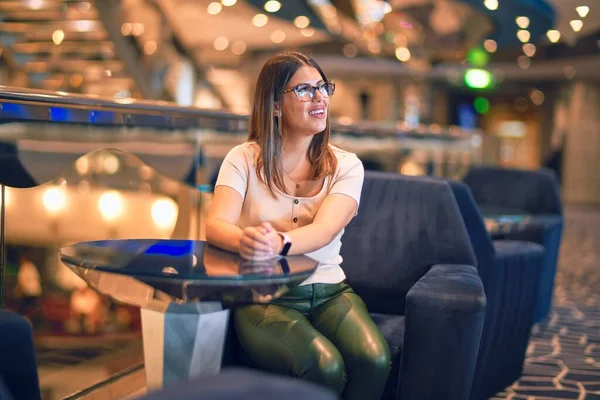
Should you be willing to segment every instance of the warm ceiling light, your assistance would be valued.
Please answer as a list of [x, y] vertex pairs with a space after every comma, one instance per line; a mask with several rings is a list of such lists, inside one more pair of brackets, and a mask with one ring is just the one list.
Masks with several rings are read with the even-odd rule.
[[121, 32], [123, 36], [127, 36], [132, 34], [133, 32], [133, 24], [129, 23], [123, 23], [121, 27]]
[[216, 2], [212, 2], [208, 5], [207, 10], [207, 12], [212, 15], [216, 15], [220, 13], [221, 12], [223, 7], [222, 7], [221, 3]]
[[529, 56], [527, 57], [532, 57], [535, 55], [536, 51], [536, 47], [534, 44], [530, 43], [527, 43], [522, 46], [522, 49], [525, 55]]
[[579, 6], [575, 8], [578, 14], [581, 18], [585, 18], [588, 14], [589, 12], [589, 7], [587, 6]]
[[379, 54], [381, 51], [381, 46], [378, 40], [372, 40], [368, 42], [367, 47], [373, 54]]
[[225, 37], [217, 37], [214, 41], [213, 45], [216, 50], [221, 51], [225, 50], [229, 45], [229, 39]]
[[524, 16], [520, 16], [516, 18], [516, 22], [518, 26], [522, 29], [527, 29], [530, 23], [530, 22], [529, 18]]
[[533, 104], [537, 105], [535, 106], [540, 106], [544, 101], [545, 97], [544, 93], [542, 91], [535, 89], [537, 90], [533, 90], [530, 94], [530, 98]]
[[391, 12], [392, 10], [392, 6], [388, 3], [390, 2], [384, 1], [384, 14], [387, 14]]
[[561, 34], [558, 30], [548, 30], [547, 32], [547, 36], [552, 43], [556, 43], [560, 40]]
[[141, 23], [134, 23], [136, 24], [132, 24], [133, 29], [132, 30], [132, 34], [135, 36], [141, 36], [144, 32], [145, 28], [143, 24]]
[[310, 28], [304, 28], [306, 29], [301, 29], [301, 32], [302, 36], [307, 37], [311, 37], [314, 35], [315, 31], [314, 29]]
[[221, 0], [222, 5], [225, 6], [232, 6], [236, 4], [237, 2], [237, 0]]
[[517, 62], [520, 68], [524, 69], [528, 69], [530, 67], [531, 63], [531, 59], [528, 57], [524, 55], [522, 55], [518, 57]]
[[280, 30], [276, 30], [272, 32], [270, 36], [271, 41], [275, 43], [281, 43], [285, 40], [286, 36], [284, 32]]
[[70, 77], [70, 84], [74, 87], [76, 88], [80, 86], [83, 80], [83, 76], [80, 74], [75, 74]]
[[168, 230], [172, 229], [177, 221], [178, 212], [178, 208], [177, 203], [170, 198], [163, 198], [155, 201], [151, 208], [151, 215], [154, 222], [158, 227], [164, 229]]
[[42, 0], [30, 0], [27, 2], [27, 6], [31, 9], [37, 10], [42, 8], [43, 6], [44, 5]]
[[497, 48], [497, 42], [491, 39], [489, 39], [484, 42], [484, 47], [489, 53], [493, 53], [496, 52]]
[[579, 20], [571, 20], [570, 22], [571, 28], [572, 26], [573, 31], [578, 32], [582, 29], [583, 25], [583, 21]]
[[244, 53], [246, 51], [247, 47], [244, 41], [237, 41], [232, 44], [231, 51], [236, 55], [240, 55]]
[[275, 0], [269, 0], [264, 4], [264, 8], [267, 12], [271, 12], [272, 13], [276, 12], [281, 8], [281, 4], [279, 1]]
[[498, 0], [484, 0], [484, 4], [488, 9], [493, 11], [498, 9]]
[[55, 45], [60, 45], [64, 39], [65, 36], [64, 31], [60, 30], [55, 30], [52, 35], [52, 39]]
[[358, 51], [358, 49], [356, 45], [352, 44], [345, 44], [343, 48], [343, 53], [346, 57], [351, 58], [355, 57], [357, 55]]
[[256, 14], [252, 19], [252, 24], [257, 27], [263, 27], [267, 24], [268, 20], [268, 18], [266, 15], [262, 14]]
[[60, 211], [64, 209], [66, 205], [66, 194], [64, 190], [58, 187], [51, 187], [45, 191], [42, 198], [43, 204], [45, 208], [48, 212], [52, 214], [56, 214]]
[[307, 28], [310, 23], [310, 19], [305, 16], [301, 16], [303, 15], [296, 17], [294, 20], [294, 25], [299, 28]]
[[409, 61], [411, 57], [411, 54], [408, 48], [404, 47], [397, 47], [395, 51], [395, 55], [397, 59], [403, 62]]
[[78, 32], [88, 32], [92, 30], [94, 26], [95, 22], [96, 21], [84, 20], [77, 20], [79, 21], [74, 21], [75, 29]]
[[154, 41], [150, 41], [152, 40], [148, 41], [147, 41], [144, 46], [144, 52], [149, 55], [151, 55], [155, 53], [157, 49], [157, 43]]
[[569, 66], [565, 67], [563, 71], [564, 71], [565, 77], [570, 80], [574, 78], [576, 74], [576, 69], [572, 66]]
[[524, 43], [529, 41], [531, 37], [531, 35], [529, 31], [527, 30], [519, 30], [517, 33], [517, 37], [518, 37], [520, 41]]
[[124, 201], [122, 195], [118, 192], [114, 190], [106, 192], [99, 198], [98, 203], [98, 207], [103, 218], [104, 219], [109, 222], [113, 222], [115, 220], [123, 213], [124, 209]]

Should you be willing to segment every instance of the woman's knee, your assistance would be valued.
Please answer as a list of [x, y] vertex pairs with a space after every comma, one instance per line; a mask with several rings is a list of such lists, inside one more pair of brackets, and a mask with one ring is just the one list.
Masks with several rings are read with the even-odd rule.
[[354, 361], [359, 365], [354, 365], [352, 369], [371, 375], [387, 375], [391, 368], [391, 359], [388, 347], [386, 341], [378, 341], [376, 342], [365, 342], [355, 356]]
[[303, 358], [298, 375], [313, 382], [321, 384], [331, 389], [337, 393], [341, 394], [346, 384], [346, 377], [344, 360], [339, 352], [332, 346], [322, 345], [317, 338], [314, 344]]

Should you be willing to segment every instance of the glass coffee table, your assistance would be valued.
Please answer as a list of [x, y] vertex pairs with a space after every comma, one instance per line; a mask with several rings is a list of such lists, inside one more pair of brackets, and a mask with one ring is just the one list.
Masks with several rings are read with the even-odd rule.
[[61, 261], [100, 293], [108, 295], [116, 300], [140, 306], [147, 389], [152, 389], [193, 376], [215, 374], [220, 371], [229, 320], [229, 308], [242, 304], [267, 303], [308, 278], [317, 268], [318, 262], [306, 256], [280, 257], [265, 261], [248, 261], [235, 254], [210, 246], [205, 241], [135, 239], [85, 242], [65, 247], [60, 250]]

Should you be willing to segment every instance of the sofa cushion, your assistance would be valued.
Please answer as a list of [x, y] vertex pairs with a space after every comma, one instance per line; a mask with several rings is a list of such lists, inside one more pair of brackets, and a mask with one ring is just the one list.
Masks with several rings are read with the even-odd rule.
[[143, 398], [144, 400], [203, 399], [223, 400], [227, 399], [262, 400], [272, 399], [301, 400], [307, 399], [316, 400], [335, 400], [335, 394], [323, 387], [304, 380], [285, 376], [276, 375], [255, 370], [239, 368], [224, 368], [221, 373], [215, 376], [202, 376], [193, 378], [188, 381], [179, 382], [152, 393], [148, 396]]
[[392, 360], [399, 359], [401, 354], [404, 337], [405, 323], [405, 317], [391, 314], [371, 313], [371, 317], [382, 333], [388, 344], [391, 358]]
[[392, 366], [382, 399], [392, 399], [396, 398], [396, 392], [398, 388], [398, 382], [401, 356], [404, 338], [405, 326], [405, 317], [391, 314], [371, 313], [371, 317], [382, 333], [388, 344]]

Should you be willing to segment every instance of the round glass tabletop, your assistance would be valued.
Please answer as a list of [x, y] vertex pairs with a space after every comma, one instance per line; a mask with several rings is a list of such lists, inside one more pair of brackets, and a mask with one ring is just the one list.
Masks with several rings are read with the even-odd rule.
[[60, 254], [61, 261], [100, 292], [130, 303], [147, 307], [157, 306], [161, 308], [171, 302], [181, 302], [201, 300], [240, 302], [266, 302], [305, 280], [317, 269], [318, 262], [306, 256], [279, 257], [263, 261], [250, 261], [242, 259], [239, 255], [212, 246], [203, 241], [185, 240], [134, 239], [130, 240], [109, 240], [78, 243], [61, 249]]

